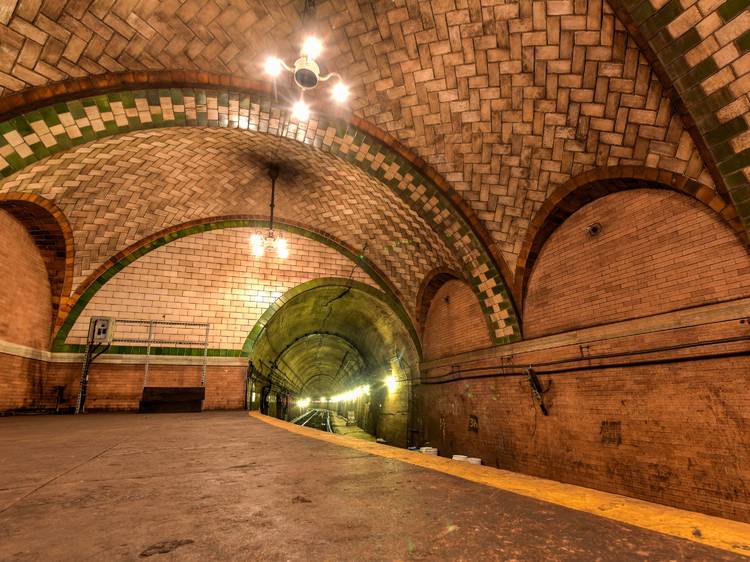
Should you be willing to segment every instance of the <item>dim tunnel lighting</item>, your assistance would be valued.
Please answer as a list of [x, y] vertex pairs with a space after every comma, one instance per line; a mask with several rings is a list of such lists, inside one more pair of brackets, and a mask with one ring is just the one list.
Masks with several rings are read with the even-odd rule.
[[393, 374], [392, 374], [385, 378], [385, 384], [387, 388], [389, 393], [394, 393], [398, 385], [397, 377]]
[[310, 405], [311, 401], [310, 397], [299, 400], [296, 405], [301, 408], [306, 408]]

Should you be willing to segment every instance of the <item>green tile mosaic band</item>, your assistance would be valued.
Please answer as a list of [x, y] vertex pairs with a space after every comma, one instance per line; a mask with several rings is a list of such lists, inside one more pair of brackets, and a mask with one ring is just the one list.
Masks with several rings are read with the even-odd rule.
[[[636, 0], [613, 0], [612, 6], [622, 20], [633, 22], [628, 28], [634, 35], [655, 67], [660, 70], [662, 82], [666, 87], [675, 89], [677, 102], [684, 104], [684, 113], [688, 114], [686, 122], [694, 121], [693, 137], [703, 143], [706, 163], [714, 162], [717, 172], [717, 187], [722, 194], [724, 187], [746, 229], [750, 232], [750, 147], [747, 140], [750, 133], [750, 121], [741, 117], [727, 117], [733, 112], [732, 105], [742, 104], [747, 91], [746, 58], [742, 55], [750, 49], [750, 33], [747, 29], [747, 18], [741, 21], [743, 14], [747, 17], [750, 0], [730, 0], [698, 7], [693, 3], [678, 1], [660, 2]], [[693, 25], [685, 26], [684, 21], [690, 21]], [[701, 49], [713, 43], [715, 47]]]
[[0, 175], [8, 176], [45, 157], [77, 145], [116, 134], [151, 128], [181, 126], [228, 127], [284, 136], [330, 153], [356, 165], [391, 188], [434, 229], [459, 258], [484, 311], [491, 337], [498, 344], [519, 340], [521, 336], [518, 318], [505, 283], [492, 258], [457, 208], [430, 179], [426, 177], [410, 162], [363, 131], [341, 119], [317, 117], [306, 123], [291, 122], [286, 113], [263, 94], [189, 88], [170, 88], [113, 92], [55, 104], [0, 123]]
[[[302, 284], [287, 292], [274, 303], [258, 321], [248, 337], [242, 350], [229, 350], [213, 349], [209, 350], [209, 356], [234, 356], [247, 355], [265, 323], [264, 319], [272, 316], [285, 301], [299, 293], [314, 287], [326, 285], [341, 285], [346, 282], [386, 303], [402, 321], [409, 331], [417, 349], [420, 349], [419, 338], [410, 318], [397, 296], [375, 268], [362, 256], [356, 254], [347, 248], [326, 237], [298, 226], [275, 222], [275, 229], [306, 237], [334, 249], [362, 268], [376, 283], [383, 291], [378, 291], [364, 284], [351, 280], [331, 278], [321, 278]], [[53, 341], [52, 352], [80, 353], [84, 351], [84, 345], [66, 343], [68, 336], [76, 321], [94, 296], [108, 281], [130, 264], [152, 251], [173, 241], [189, 236], [213, 230], [228, 228], [265, 228], [269, 226], [268, 220], [235, 219], [198, 224], [176, 230], [150, 241], [115, 262], [95, 279], [86, 289], [74, 304]], [[169, 355], [203, 355], [203, 349], [158, 347], [154, 354]], [[134, 346], [113, 346], [108, 353], [133, 354], [145, 354], [145, 348]]]

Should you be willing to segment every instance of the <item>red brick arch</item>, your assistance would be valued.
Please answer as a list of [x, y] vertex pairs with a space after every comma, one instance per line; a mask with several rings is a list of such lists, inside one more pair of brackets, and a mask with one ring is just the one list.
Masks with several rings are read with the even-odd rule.
[[630, 166], [621, 166], [595, 169], [576, 176], [559, 187], [550, 195], [531, 221], [519, 255], [514, 277], [513, 292], [520, 309], [525, 299], [529, 277], [544, 244], [558, 226], [579, 209], [591, 202], [612, 193], [624, 190], [640, 188], [650, 188], [667, 189], [684, 193], [703, 203], [721, 216], [747, 247], [748, 241], [746, 232], [732, 205], [710, 188], [680, 174], [653, 168]]
[[458, 272], [448, 268], [436, 268], [429, 272], [424, 278], [421, 284], [417, 297], [417, 305], [416, 309], [417, 319], [417, 328], [420, 338], [423, 336], [424, 329], [427, 316], [432, 300], [440, 288], [447, 282], [451, 280], [465, 280], [463, 276]]
[[53, 331], [59, 318], [60, 309], [65, 307], [70, 295], [73, 276], [74, 252], [74, 241], [71, 226], [62, 211], [52, 202], [35, 194], [11, 192], [0, 194], [0, 209], [7, 211], [26, 228], [41, 253], [47, 269], [52, 297], [52, 327]]

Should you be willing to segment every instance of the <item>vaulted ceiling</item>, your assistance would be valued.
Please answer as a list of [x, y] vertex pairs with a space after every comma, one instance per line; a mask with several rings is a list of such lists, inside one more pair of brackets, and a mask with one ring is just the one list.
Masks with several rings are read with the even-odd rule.
[[262, 80], [261, 64], [267, 54], [292, 58], [305, 34], [314, 31], [324, 39], [323, 70], [338, 70], [352, 86], [351, 112], [388, 133], [440, 174], [477, 215], [511, 272], [535, 213], [557, 188], [580, 173], [598, 167], [636, 166], [662, 169], [690, 178], [732, 200], [746, 227], [750, 221], [750, 15], [745, 2], [638, 0], [549, 0], [545, 1], [433, 0], [317, 1], [315, 15], [302, 23], [303, 1], [269, 0], [24, 0], [5, 2], [0, 9], [0, 110], [22, 112], [24, 104], [52, 83], [102, 74], [141, 70], [196, 70]]
[[271, 185], [264, 162], [281, 159], [284, 168], [278, 182], [276, 218], [310, 226], [337, 237], [355, 250], [364, 252], [387, 276], [409, 305], [415, 302], [420, 280], [431, 270], [445, 264], [458, 267], [456, 260], [436, 233], [419, 217], [383, 185], [356, 168], [329, 155], [313, 154], [300, 143], [253, 133], [221, 129], [182, 129], [169, 128], [118, 136], [82, 146], [49, 158], [0, 183], [0, 192], [32, 192], [55, 202], [70, 220], [77, 248], [73, 286], [78, 287], [93, 271], [114, 254], [163, 229], [202, 218], [234, 215], [267, 216]]

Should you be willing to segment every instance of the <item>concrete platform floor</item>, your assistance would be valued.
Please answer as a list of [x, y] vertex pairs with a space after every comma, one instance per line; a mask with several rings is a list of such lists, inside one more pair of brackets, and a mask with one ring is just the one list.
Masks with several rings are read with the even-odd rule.
[[0, 560], [443, 560], [748, 560], [738, 555], [471, 482], [450, 475], [300, 435], [237, 412], [197, 414], [123, 415], [92, 415], [77, 417], [24, 417], [0, 419]]

